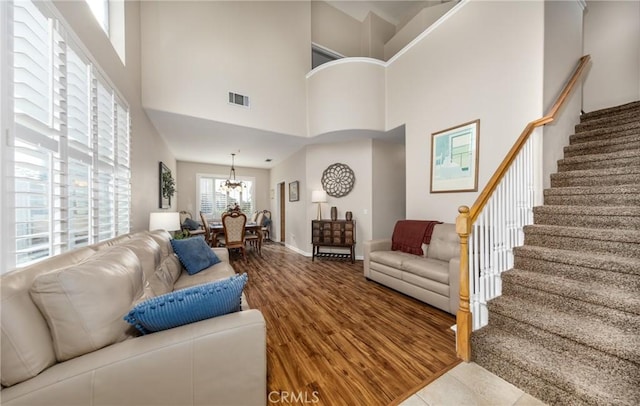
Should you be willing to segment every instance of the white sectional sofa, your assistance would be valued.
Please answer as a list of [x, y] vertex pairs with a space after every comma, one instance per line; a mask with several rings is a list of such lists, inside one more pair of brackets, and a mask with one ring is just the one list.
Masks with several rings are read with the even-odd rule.
[[[133, 328], [122, 319], [128, 308], [143, 297], [228, 277], [235, 274], [225, 249], [213, 249], [222, 262], [191, 276], [184, 271], [173, 252], [169, 234], [157, 231], [152, 233], [144, 232], [123, 236], [96, 245], [80, 248], [4, 275], [0, 280], [1, 312], [1, 382], [0, 403], [5, 406], [14, 405], [253, 405], [266, 405], [266, 332], [264, 319], [260, 311], [250, 309], [244, 298], [241, 311], [141, 336], [132, 332]], [[37, 278], [45, 274], [56, 283], [55, 275], [74, 297], [68, 321], [81, 320], [77, 325], [68, 325], [58, 331], [51, 331], [44, 313], [53, 313], [70, 304], [41, 299], [50, 292], [40, 289], [39, 304], [48, 303], [43, 309], [36, 304], [30, 291]], [[100, 325], [97, 320], [109, 321]]]

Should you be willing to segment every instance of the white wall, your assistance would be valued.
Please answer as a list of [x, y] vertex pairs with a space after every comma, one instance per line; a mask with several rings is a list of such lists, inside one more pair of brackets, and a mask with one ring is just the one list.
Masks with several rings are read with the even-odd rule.
[[[148, 108], [287, 134], [302, 136], [306, 135], [305, 106], [301, 101], [306, 97], [305, 76], [310, 71], [311, 51], [310, 2], [275, 2], [251, 1], [243, 2], [201, 1], [141, 1], [142, 49], [142, 94], [144, 106]], [[228, 103], [228, 91], [249, 96], [251, 107], [247, 109]]]
[[[310, 223], [309, 210], [311, 199], [311, 190], [306, 180], [307, 161], [306, 148], [304, 148], [270, 170], [269, 189], [274, 189], [274, 199], [270, 200], [272, 216], [272, 240], [281, 241], [280, 218], [280, 208], [278, 198], [278, 183], [285, 182], [285, 245], [302, 254], [311, 253], [307, 246], [311, 239], [308, 223]], [[299, 180], [299, 201], [289, 202], [289, 183]], [[313, 208], [317, 207], [314, 202]]]
[[542, 116], [543, 52], [544, 6], [542, 2], [469, 2], [417, 44], [394, 61], [387, 70], [387, 128], [393, 128], [406, 123], [407, 197], [407, 218], [430, 219], [454, 222], [459, 205], [472, 205], [479, 192], [430, 194], [430, 142], [432, 133], [480, 118], [479, 191], [484, 186], [527, 123]]
[[[372, 238], [372, 140], [365, 140], [340, 143], [312, 145], [306, 148], [306, 193], [310, 203], [311, 190], [322, 190], [321, 178], [324, 170], [330, 165], [336, 163], [342, 163], [348, 165], [353, 171], [355, 175], [355, 182], [353, 190], [346, 196], [339, 198], [328, 196], [328, 202], [322, 205], [324, 219], [330, 218], [330, 207], [337, 207], [339, 219], [345, 219], [345, 211], [352, 211], [353, 218], [356, 222], [356, 243], [355, 252], [358, 257], [362, 256], [362, 243]], [[311, 239], [311, 221], [317, 217], [317, 204], [307, 203], [306, 222], [306, 230], [302, 240], [304, 244], [304, 251], [310, 254], [312, 250]]]
[[354, 57], [363, 56], [361, 49], [361, 22], [335, 8], [323, 1], [311, 1], [311, 41], [347, 57]]
[[339, 130], [360, 129], [385, 131], [385, 68], [381, 62], [373, 59], [365, 58], [345, 58], [322, 65], [311, 72], [307, 81], [307, 102], [309, 135], [314, 136]]
[[584, 52], [592, 56], [592, 65], [584, 86], [583, 107], [586, 112], [634, 101], [640, 100], [640, 2], [636, 1], [588, 1], [584, 24]]
[[384, 60], [388, 60], [425, 30], [454, 6], [458, 3], [452, 1], [446, 3], [434, 5], [426, 7], [410, 20], [389, 40], [384, 44]]
[[372, 161], [372, 186], [371, 190], [372, 196], [372, 239], [390, 238], [397, 220], [406, 219], [406, 158], [405, 147], [403, 143], [392, 143], [379, 140], [373, 140]]
[[373, 12], [369, 12], [366, 18], [362, 23], [362, 43], [361, 47], [363, 56], [385, 60], [384, 48], [386, 43], [393, 37], [396, 31], [396, 27]]
[[[200, 217], [197, 211], [197, 174], [223, 175], [225, 178], [229, 176], [230, 168], [229, 166], [207, 164], [182, 161], [178, 161], [177, 166], [176, 187], [178, 199], [176, 200], [175, 211], [181, 211], [183, 210], [191, 212], [195, 219]], [[270, 209], [269, 190], [269, 180], [270, 174], [268, 169], [247, 168], [235, 166], [236, 176], [239, 180], [245, 177], [251, 177], [255, 178], [255, 208], [258, 210]]]
[[109, 40], [98, 24], [85, 2], [71, 1], [54, 1], [55, 5], [97, 61], [102, 69], [129, 103], [131, 119], [131, 141], [132, 231], [148, 230], [149, 212], [158, 210], [159, 183], [158, 176], [158, 162], [162, 161], [175, 173], [176, 166], [174, 158], [164, 141], [158, 134], [146, 115], [141, 104], [141, 82], [140, 57], [141, 53], [140, 34], [140, 2], [125, 2], [126, 43], [126, 67], [122, 62]]
[[[553, 1], [545, 3], [544, 17], [545, 21], [544, 44], [544, 87], [543, 102], [545, 114], [549, 111], [575, 68], [578, 60], [582, 56], [583, 20], [583, 7], [576, 1]], [[557, 172], [557, 160], [564, 158], [563, 147], [569, 144], [569, 136], [574, 133], [574, 127], [579, 121], [582, 99], [582, 88], [578, 85], [554, 122], [546, 125], [543, 130], [543, 156], [542, 179], [545, 188], [550, 187], [550, 174]]]

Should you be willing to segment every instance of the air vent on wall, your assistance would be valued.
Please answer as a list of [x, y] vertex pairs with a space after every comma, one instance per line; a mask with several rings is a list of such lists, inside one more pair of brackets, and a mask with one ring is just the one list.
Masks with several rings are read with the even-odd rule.
[[234, 104], [246, 107], [249, 107], [249, 96], [247, 96], [231, 92], [229, 92], [229, 98], [228, 100], [230, 104]]

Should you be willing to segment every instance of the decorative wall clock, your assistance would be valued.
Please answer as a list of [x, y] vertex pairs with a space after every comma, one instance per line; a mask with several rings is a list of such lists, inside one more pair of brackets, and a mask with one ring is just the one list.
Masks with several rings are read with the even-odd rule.
[[350, 193], [354, 186], [355, 180], [355, 176], [353, 170], [348, 165], [340, 163], [335, 163], [325, 169], [322, 175], [321, 181], [323, 188], [329, 196], [336, 197], [343, 197]]

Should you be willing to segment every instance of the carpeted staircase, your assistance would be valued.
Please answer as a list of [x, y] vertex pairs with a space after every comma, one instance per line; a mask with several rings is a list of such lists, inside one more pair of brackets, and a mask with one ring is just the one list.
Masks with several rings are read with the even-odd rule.
[[503, 295], [489, 302], [489, 325], [472, 334], [472, 357], [475, 362], [547, 403], [562, 405], [640, 405], [640, 101], [620, 106], [583, 114], [562, 160], [558, 161], [558, 173], [551, 175], [551, 188], [545, 191], [545, 205], [534, 209], [534, 225], [525, 227], [525, 245], [514, 249], [514, 268], [503, 274]]

